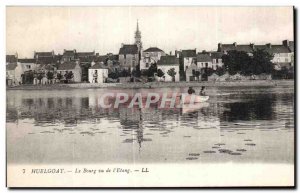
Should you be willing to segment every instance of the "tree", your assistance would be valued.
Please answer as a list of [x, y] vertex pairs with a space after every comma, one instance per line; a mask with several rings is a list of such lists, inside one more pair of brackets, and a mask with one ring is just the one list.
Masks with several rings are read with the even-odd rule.
[[219, 76], [221, 76], [225, 74], [225, 68], [224, 67], [220, 67], [218, 65], [215, 71], [215, 73]]
[[172, 81], [175, 82], [175, 75], [177, 74], [175, 70], [175, 68], [172, 68], [168, 70], [167, 73], [168, 75], [172, 77]]
[[57, 73], [56, 78], [60, 81], [63, 77], [60, 73]]
[[40, 72], [37, 76], [37, 80], [38, 78], [40, 85], [41, 83], [42, 78], [43, 80], [44, 75], [41, 73]]
[[46, 75], [48, 80], [51, 80], [52, 81], [54, 77], [54, 73], [50, 71], [48, 71]]
[[197, 79], [199, 82], [199, 77], [201, 73], [199, 72], [201, 71], [196, 71], [195, 70], [194, 75]]
[[73, 79], [74, 77], [74, 75], [72, 71], [70, 71], [66, 73], [65, 76], [66, 79], [69, 84], [69, 81]]
[[249, 75], [249, 72], [253, 74], [258, 75], [263, 73], [267, 74], [271, 74], [271, 73], [274, 68], [274, 64], [270, 61], [272, 60], [274, 56], [266, 51], [258, 49], [253, 52], [253, 56], [250, 65], [249, 64], [250, 69], [245, 68], [247, 69], [247, 71], [243, 73]]
[[161, 78], [162, 77], [164, 76], [164, 72], [160, 69], [158, 69], [157, 72], [157, 76]]
[[157, 74], [157, 66], [155, 62], [154, 64], [150, 64], [152, 65], [148, 68], [147, 72], [147, 76], [149, 77], [153, 77], [156, 72]]
[[231, 75], [233, 75], [237, 73], [247, 74], [248, 73], [251, 62], [251, 58], [250, 57], [246, 52], [242, 51], [230, 50], [227, 54], [222, 56], [222, 59], [224, 63], [224, 66], [226, 70]]

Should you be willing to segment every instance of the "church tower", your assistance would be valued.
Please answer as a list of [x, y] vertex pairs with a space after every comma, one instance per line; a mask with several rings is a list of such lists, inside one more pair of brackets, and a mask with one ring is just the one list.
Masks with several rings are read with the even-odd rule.
[[139, 30], [139, 25], [137, 20], [137, 28], [135, 34], [135, 43], [138, 47], [139, 51], [143, 50], [142, 49], [141, 33]]

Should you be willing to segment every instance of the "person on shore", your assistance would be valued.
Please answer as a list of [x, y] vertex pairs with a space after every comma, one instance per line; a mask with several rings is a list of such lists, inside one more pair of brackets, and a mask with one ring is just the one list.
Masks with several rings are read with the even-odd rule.
[[201, 95], [199, 96], [205, 96], [205, 86], [202, 86], [199, 94]]
[[195, 90], [191, 87], [189, 87], [188, 92], [188, 94], [195, 94]]

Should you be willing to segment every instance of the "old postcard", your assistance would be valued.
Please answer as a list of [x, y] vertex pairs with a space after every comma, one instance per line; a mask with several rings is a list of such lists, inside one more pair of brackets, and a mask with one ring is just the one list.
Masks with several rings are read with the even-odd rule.
[[6, 133], [7, 187], [293, 187], [295, 174], [295, 129], [294, 116], [295, 112], [294, 67], [294, 7], [204, 7], [194, 6], [176, 7], [134, 6], [112, 7], [54, 7], [6, 6]]

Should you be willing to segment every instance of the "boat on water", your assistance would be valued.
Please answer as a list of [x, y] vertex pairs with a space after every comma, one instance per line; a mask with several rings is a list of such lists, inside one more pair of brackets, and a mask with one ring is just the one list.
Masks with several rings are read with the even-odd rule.
[[209, 107], [209, 103], [207, 102], [203, 102], [201, 103], [197, 103], [196, 105], [184, 104], [182, 105], [181, 109], [183, 114], [188, 113], [190, 113], [198, 111], [203, 108], [205, 108]]
[[184, 94], [184, 92], [181, 96], [181, 100], [183, 100], [183, 104], [196, 103], [206, 102], [209, 98], [209, 96], [203, 96], [192, 94]]

